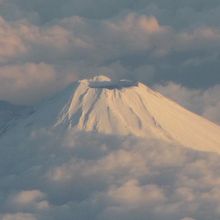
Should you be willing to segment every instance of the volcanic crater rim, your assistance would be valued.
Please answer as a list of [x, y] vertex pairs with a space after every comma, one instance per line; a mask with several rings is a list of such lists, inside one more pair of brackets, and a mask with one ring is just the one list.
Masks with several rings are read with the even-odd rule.
[[90, 81], [88, 85], [90, 89], [91, 88], [102, 89], [107, 89], [112, 90], [117, 89], [119, 90], [125, 88], [136, 87], [138, 86], [138, 82], [126, 80], [121, 80], [119, 81]]

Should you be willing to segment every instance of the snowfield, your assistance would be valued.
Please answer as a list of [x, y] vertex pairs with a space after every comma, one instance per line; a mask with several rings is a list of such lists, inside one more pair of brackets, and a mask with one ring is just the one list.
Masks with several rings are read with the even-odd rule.
[[[132, 135], [140, 137], [156, 138], [167, 141], [181, 144], [185, 146], [198, 150], [207, 151], [220, 152], [220, 127], [213, 123], [187, 110], [141, 83], [125, 81], [113, 82], [108, 78], [104, 76], [100, 76], [93, 79], [80, 81], [67, 90], [71, 92], [67, 96], [66, 102], [60, 112], [54, 126], [63, 126], [69, 129], [75, 128], [82, 131], [96, 132], [105, 134], [128, 135]], [[67, 91], [63, 91], [65, 97]]]

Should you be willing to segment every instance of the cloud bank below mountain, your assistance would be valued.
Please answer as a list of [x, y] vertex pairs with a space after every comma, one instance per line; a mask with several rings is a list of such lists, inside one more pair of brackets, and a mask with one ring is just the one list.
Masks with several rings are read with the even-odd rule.
[[150, 139], [146, 141], [134, 138], [121, 138], [110, 136], [80, 133], [62, 135], [41, 130], [33, 133], [25, 142], [13, 145], [13, 141], [1, 144], [1, 172], [0, 195], [1, 203], [0, 207], [1, 219], [50, 220], [61, 219], [68, 220], [74, 218], [85, 220], [90, 219], [137, 219], [163, 220], [190, 219], [205, 220], [209, 219], [216, 220], [220, 218], [219, 207], [220, 203], [219, 196], [219, 155], [199, 152]]

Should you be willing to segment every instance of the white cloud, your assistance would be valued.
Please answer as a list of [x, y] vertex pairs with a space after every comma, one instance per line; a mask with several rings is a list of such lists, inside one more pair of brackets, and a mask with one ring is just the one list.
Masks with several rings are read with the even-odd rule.
[[148, 185], [140, 186], [137, 180], [129, 180], [129, 181], [125, 183], [121, 186], [117, 188], [118, 187], [113, 187], [113, 188], [109, 190], [108, 195], [109, 198], [120, 205], [130, 206], [135, 207], [142, 205], [149, 205], [147, 204], [156, 205], [165, 200], [165, 196], [162, 189], [161, 189], [156, 185]]
[[26, 63], [22, 65], [8, 65], [0, 67], [0, 99], [8, 100], [14, 103], [21, 104], [27, 104], [25, 103], [31, 104], [35, 103], [45, 97], [52, 94], [65, 86], [73, 80], [75, 76], [74, 73], [68, 75], [68, 74], [57, 73], [57, 70], [52, 66], [48, 64], [42, 63], [37, 64], [33, 63]]
[[18, 213], [14, 214], [6, 214], [2, 216], [1, 217], [2, 220], [36, 220], [38, 219], [34, 217], [34, 215], [26, 213]]
[[19, 36], [19, 35], [13, 27], [14, 26], [10, 26], [1, 16], [0, 19], [0, 49], [1, 47], [0, 56], [0, 63], [6, 61], [11, 58], [15, 58], [27, 52], [27, 49], [25, 45], [22, 41], [22, 40]]
[[41, 210], [49, 208], [49, 204], [47, 200], [45, 200], [46, 198], [45, 194], [38, 190], [31, 190], [27, 191], [23, 191], [19, 192], [14, 195], [9, 196], [8, 201], [8, 206], [9, 206], [11, 210], [13, 206], [16, 209], [20, 210], [25, 209], [23, 210], [32, 209], [37, 209]]
[[14, 196], [14, 198], [12, 198], [12, 202], [19, 205], [26, 205], [30, 203], [43, 198], [44, 197], [43, 193], [37, 190], [32, 190], [30, 191], [23, 191]]

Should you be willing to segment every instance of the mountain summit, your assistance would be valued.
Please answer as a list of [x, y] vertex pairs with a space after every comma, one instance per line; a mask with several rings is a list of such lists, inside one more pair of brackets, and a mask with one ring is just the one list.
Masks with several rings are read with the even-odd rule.
[[209, 151], [215, 151], [220, 152], [220, 127], [213, 123], [187, 110], [171, 100], [152, 90], [140, 82], [134, 82], [126, 80], [114, 81], [105, 76], [98, 76], [91, 79], [87, 79], [79, 81], [74, 85], [66, 90], [70, 92], [67, 97], [67, 101], [59, 113], [54, 127], [63, 126], [70, 129], [76, 129], [84, 131], [91, 131], [105, 134], [128, 135], [132, 135], [142, 137], [150, 137], [172, 142], [176, 142], [185, 146], [200, 150]]
[[24, 119], [20, 120], [18, 126], [13, 126], [12, 130], [7, 131], [9, 138], [13, 133], [18, 135], [20, 133], [23, 138], [37, 130], [44, 129], [73, 132], [77, 130], [88, 132], [95, 132], [105, 134], [124, 136], [130, 135], [145, 138], [151, 138], [169, 142], [177, 143], [197, 150], [217, 152], [220, 153], [220, 127], [217, 125], [187, 110], [171, 100], [156, 92], [139, 82], [135, 82], [127, 80], [113, 81], [105, 76], [97, 76], [93, 78], [81, 80], [72, 84], [48, 100], [44, 101], [41, 105], [36, 108], [34, 113]]
[[73, 95], [62, 110], [55, 126], [65, 125], [69, 128], [76, 128], [85, 131], [91, 131], [105, 134], [128, 135], [132, 135], [144, 137], [147, 136], [152, 136], [169, 140], [170, 138], [168, 133], [164, 130], [163, 130], [154, 117], [149, 111], [147, 106], [149, 102], [146, 102], [147, 94], [151, 92], [147, 87], [140, 83], [126, 80], [112, 81], [108, 78], [104, 76], [97, 76], [92, 79], [79, 81], [77, 85], [74, 88]]

